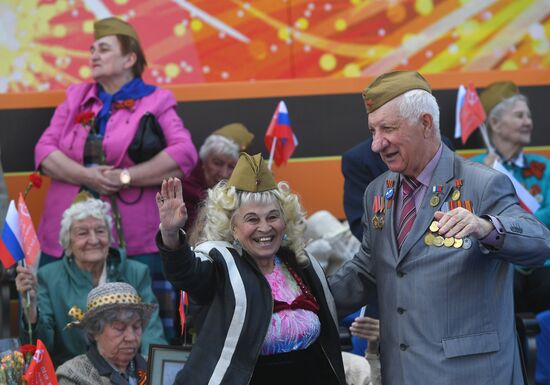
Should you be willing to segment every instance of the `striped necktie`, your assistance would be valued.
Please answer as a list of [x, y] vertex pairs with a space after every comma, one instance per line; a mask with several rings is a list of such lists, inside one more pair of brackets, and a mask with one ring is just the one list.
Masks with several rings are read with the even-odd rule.
[[416, 216], [416, 212], [414, 194], [417, 189], [421, 185], [419, 181], [414, 178], [404, 176], [402, 179], [401, 186], [403, 190], [403, 200], [400, 219], [397, 234], [397, 238], [398, 248], [401, 249], [401, 247], [412, 227]]

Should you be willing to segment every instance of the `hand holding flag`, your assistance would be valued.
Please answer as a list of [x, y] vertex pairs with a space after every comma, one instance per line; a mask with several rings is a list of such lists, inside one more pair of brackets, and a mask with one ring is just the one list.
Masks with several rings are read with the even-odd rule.
[[292, 130], [287, 108], [284, 101], [280, 101], [276, 109], [266, 133], [265, 136], [264, 142], [270, 154], [268, 165], [269, 169], [271, 169], [272, 161], [275, 160], [276, 165], [279, 166], [286, 163], [293, 153], [298, 143], [298, 141]]

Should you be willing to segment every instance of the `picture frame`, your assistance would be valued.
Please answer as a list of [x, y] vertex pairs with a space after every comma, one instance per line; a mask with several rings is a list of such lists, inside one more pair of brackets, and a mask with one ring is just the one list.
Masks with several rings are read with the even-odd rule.
[[148, 367], [148, 376], [147, 385], [173, 385], [176, 375], [184, 366], [190, 354], [192, 346], [188, 345], [179, 346], [175, 345], [170, 345], [152, 344], [149, 346]]

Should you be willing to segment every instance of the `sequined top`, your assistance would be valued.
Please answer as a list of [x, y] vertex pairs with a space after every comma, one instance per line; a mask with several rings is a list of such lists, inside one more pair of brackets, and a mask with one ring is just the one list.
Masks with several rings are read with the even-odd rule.
[[[317, 314], [309, 310], [299, 309], [286, 309], [272, 314], [271, 322], [261, 350], [261, 355], [270, 355], [304, 349], [308, 347], [317, 339], [320, 334], [320, 321]], [[272, 273], [265, 275], [265, 277], [270, 284], [274, 300], [278, 300], [290, 304], [299, 296], [303, 293], [284, 263], [282, 263], [279, 257], [275, 257], [275, 267]]]

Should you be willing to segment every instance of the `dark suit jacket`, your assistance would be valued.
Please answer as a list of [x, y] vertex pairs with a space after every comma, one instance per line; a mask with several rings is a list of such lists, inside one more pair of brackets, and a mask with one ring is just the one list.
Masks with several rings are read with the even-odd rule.
[[[363, 228], [361, 222], [363, 214], [363, 197], [365, 190], [369, 183], [388, 169], [378, 153], [374, 153], [371, 148], [372, 142], [372, 138], [371, 138], [355, 146], [342, 155], [342, 172], [345, 178], [344, 187], [344, 209], [351, 231], [357, 239], [362, 240]], [[454, 147], [448, 137], [442, 136], [442, 140], [450, 149], [454, 151]]]

